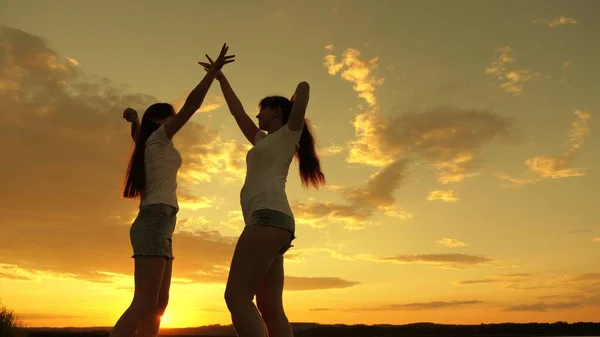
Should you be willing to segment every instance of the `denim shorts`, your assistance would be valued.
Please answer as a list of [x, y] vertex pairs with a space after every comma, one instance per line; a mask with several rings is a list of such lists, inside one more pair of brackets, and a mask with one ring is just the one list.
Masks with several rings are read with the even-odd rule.
[[274, 210], [268, 209], [261, 209], [253, 212], [250, 220], [248, 224], [250, 226], [272, 226], [280, 228], [289, 232], [290, 234], [290, 243], [282, 247], [280, 251], [282, 255], [293, 246], [291, 243], [295, 238], [295, 222], [294, 218], [282, 212]]
[[172, 247], [172, 236], [175, 228], [177, 209], [169, 205], [163, 204], [152, 204], [140, 207], [139, 212], [130, 229], [130, 239], [133, 250], [133, 258], [140, 256], [149, 256], [164, 257], [168, 260], [174, 259]]

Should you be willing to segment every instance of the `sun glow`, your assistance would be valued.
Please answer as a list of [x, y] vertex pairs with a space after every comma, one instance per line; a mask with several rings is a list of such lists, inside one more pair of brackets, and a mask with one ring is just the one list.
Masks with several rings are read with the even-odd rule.
[[161, 318], [161, 327], [170, 328], [172, 323], [171, 319], [169, 314], [165, 313]]

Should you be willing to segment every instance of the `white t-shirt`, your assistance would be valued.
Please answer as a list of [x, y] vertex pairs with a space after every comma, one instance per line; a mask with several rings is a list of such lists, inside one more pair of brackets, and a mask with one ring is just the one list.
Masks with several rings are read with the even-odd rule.
[[262, 131], [257, 133], [254, 147], [249, 150], [246, 157], [247, 171], [245, 181], [240, 194], [242, 211], [245, 223], [248, 224], [251, 215], [255, 210], [264, 209], [270, 209], [282, 212], [293, 217], [293, 213], [289, 204], [285, 190], [286, 183], [290, 164], [299, 145], [301, 131], [291, 131], [286, 124], [275, 132], [265, 135]]
[[151, 134], [146, 143], [145, 156], [146, 189], [141, 194], [140, 206], [163, 203], [178, 209], [177, 194], [176, 196], [177, 182], [176, 181], [178, 170], [181, 166], [182, 160], [180, 153], [174, 146], [172, 140], [167, 137], [164, 126], [162, 124], [156, 131]]

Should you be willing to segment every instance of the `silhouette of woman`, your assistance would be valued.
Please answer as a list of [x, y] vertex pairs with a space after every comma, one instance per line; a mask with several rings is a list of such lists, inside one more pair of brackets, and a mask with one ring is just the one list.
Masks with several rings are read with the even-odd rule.
[[[244, 135], [253, 145], [246, 156], [247, 170], [244, 186], [241, 191], [241, 204], [245, 227], [238, 240], [232, 260], [224, 297], [237, 335], [247, 337], [266, 337], [265, 324], [270, 337], [287, 337], [293, 335], [283, 307], [282, 296], [284, 280], [283, 256], [295, 238], [295, 221], [285, 190], [289, 167], [294, 156], [298, 160], [301, 180], [304, 187], [310, 185], [316, 188], [325, 183], [325, 178], [320, 168], [320, 162], [315, 150], [314, 140], [305, 117], [309, 96], [309, 85], [305, 82], [299, 83], [291, 100], [280, 96], [267, 96], [259, 102], [258, 127], [247, 114], [223, 73], [219, 71], [216, 76], [230, 111]], [[208, 72], [213, 66], [213, 61], [206, 55], [210, 63], [199, 62]], [[255, 295], [257, 307], [252, 303]]]
[[144, 113], [141, 124], [138, 124], [137, 111], [127, 108], [122, 116], [131, 124], [131, 134], [135, 142], [135, 147], [131, 156], [124, 188], [124, 197], [129, 198], [140, 197], [140, 207], [139, 212], [130, 229], [130, 238], [133, 250], [135, 287], [133, 301], [117, 322], [109, 336], [117, 337], [134, 335], [138, 337], [157, 336], [161, 319], [168, 302], [171, 279], [173, 255], [172, 248], [172, 235], [175, 228], [178, 205], [176, 191], [176, 176], [182, 162], [181, 156], [172, 144], [172, 138], [186, 123], [200, 107], [216, 75], [224, 65], [234, 61], [234, 55], [226, 56], [228, 46], [224, 44], [217, 59], [197, 86], [191, 91], [179, 113], [175, 113], [173, 106], [167, 103], [157, 103], [150, 106]]

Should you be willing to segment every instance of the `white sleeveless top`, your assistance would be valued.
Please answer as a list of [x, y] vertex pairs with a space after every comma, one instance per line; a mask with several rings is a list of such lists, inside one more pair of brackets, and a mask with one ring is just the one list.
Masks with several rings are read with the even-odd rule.
[[140, 207], [148, 205], [161, 203], [166, 204], [178, 209], [177, 192], [177, 174], [182, 163], [182, 159], [180, 153], [174, 146], [172, 140], [167, 137], [164, 125], [161, 125], [156, 131], [151, 134], [146, 143], [145, 156], [146, 189], [141, 195], [140, 202]]
[[299, 145], [301, 131], [291, 131], [286, 124], [276, 131], [266, 136], [261, 130], [256, 134], [254, 147], [249, 150], [246, 157], [247, 170], [244, 185], [240, 194], [242, 211], [245, 223], [249, 223], [251, 215], [255, 210], [268, 209], [279, 211], [293, 217], [293, 213], [289, 204], [285, 190], [286, 183], [290, 164]]

